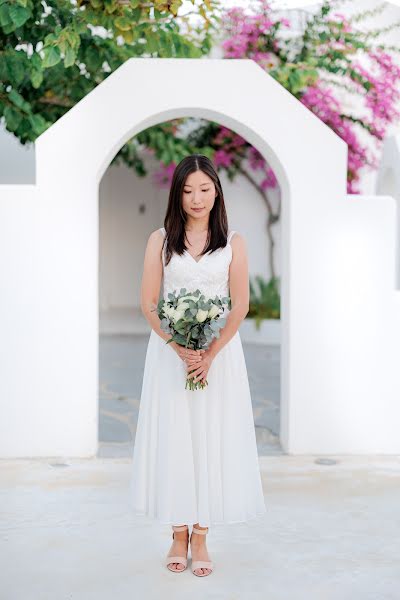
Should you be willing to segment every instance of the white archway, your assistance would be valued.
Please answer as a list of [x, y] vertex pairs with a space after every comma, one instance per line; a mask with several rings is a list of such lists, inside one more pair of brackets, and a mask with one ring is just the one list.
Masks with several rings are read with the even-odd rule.
[[[17, 307], [16, 316], [33, 334], [27, 343], [22, 328], [16, 338], [6, 327], [6, 341], [12, 339], [15, 347], [28, 343], [23, 366], [29, 381], [30, 397], [25, 397], [23, 385], [15, 385], [18, 369], [17, 357], [11, 360], [3, 385], [10, 403], [26, 415], [27, 422], [18, 422], [12, 430], [2, 432], [2, 456], [95, 456], [98, 442], [98, 185], [113, 156], [128, 139], [151, 125], [177, 117], [198, 116], [218, 122], [238, 132], [265, 156], [278, 178], [283, 196], [282, 229], [282, 266], [281, 445], [289, 453], [398, 452], [400, 442], [395, 424], [399, 414], [398, 398], [400, 390], [393, 353], [400, 351], [400, 326], [399, 294], [394, 290], [395, 206], [392, 198], [364, 198], [346, 196], [346, 169], [347, 149], [345, 143], [252, 60], [130, 59], [36, 140], [37, 186], [2, 186], [7, 200], [1, 206], [3, 221], [16, 229], [16, 218], [29, 210], [31, 219], [21, 246], [14, 245], [19, 275], [13, 281], [10, 267], [7, 276], [12, 283], [7, 302], [24, 291], [24, 281], [31, 280], [28, 290], [29, 314]], [[383, 384], [386, 398], [379, 400], [388, 418], [377, 432], [375, 411]], [[379, 357], [368, 344], [367, 326], [375, 332], [374, 343], [379, 344]], [[382, 333], [383, 318], [374, 311], [379, 300], [385, 304], [384, 318], [389, 326]], [[29, 245], [31, 265], [22, 259]], [[9, 232], [5, 241], [13, 243]]]

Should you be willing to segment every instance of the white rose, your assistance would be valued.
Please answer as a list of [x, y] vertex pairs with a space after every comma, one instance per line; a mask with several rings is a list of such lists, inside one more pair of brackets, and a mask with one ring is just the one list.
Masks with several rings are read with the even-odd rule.
[[184, 311], [190, 307], [190, 306], [187, 302], [183, 302], [179, 303], [178, 301], [178, 307], [177, 307], [180, 311]]
[[163, 311], [164, 315], [170, 318], [174, 311], [174, 308], [168, 305], [169, 304], [164, 304], [163, 309]]
[[208, 313], [208, 317], [213, 318], [217, 315], [218, 315], [220, 311], [220, 307], [219, 306], [214, 304], [209, 310]]
[[175, 323], [180, 320], [184, 316], [185, 310], [182, 311], [177, 309], [174, 309], [174, 313], [172, 317], [172, 318]]
[[196, 316], [196, 320], [201, 323], [202, 322], [208, 317], [208, 311], [206, 310], [199, 309], [197, 312]]

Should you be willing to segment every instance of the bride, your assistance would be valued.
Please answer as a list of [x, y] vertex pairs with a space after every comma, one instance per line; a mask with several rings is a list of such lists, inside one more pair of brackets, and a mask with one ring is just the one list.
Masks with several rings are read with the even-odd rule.
[[[163, 227], [152, 232], [148, 239], [145, 253], [141, 286], [141, 309], [151, 328], [144, 369], [139, 412], [133, 454], [130, 488], [133, 512], [172, 526], [172, 543], [166, 558], [166, 565], [172, 572], [182, 572], [187, 566], [189, 544], [192, 558], [191, 571], [198, 576], [210, 575], [214, 567], [206, 546], [206, 535], [210, 525], [244, 522], [266, 513], [259, 467], [251, 399], [246, 364], [238, 328], [249, 310], [249, 289], [248, 260], [245, 240], [239, 233], [228, 229], [228, 222], [221, 183], [213, 164], [206, 156], [195, 154], [185, 157], [175, 168], [169, 193], [169, 199]], [[198, 289], [207, 297], [230, 296], [231, 306], [224, 326], [206, 349], [196, 351], [167, 340], [172, 336], [163, 331], [155, 308], [160, 298], [168, 299], [168, 293], [182, 289], [192, 292]], [[208, 385], [198, 390], [185, 389], [185, 382], [189, 372], [194, 381], [208, 381]]]

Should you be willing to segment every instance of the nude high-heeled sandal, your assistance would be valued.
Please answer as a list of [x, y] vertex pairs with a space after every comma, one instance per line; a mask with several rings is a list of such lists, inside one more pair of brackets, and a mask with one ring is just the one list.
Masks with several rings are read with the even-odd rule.
[[[193, 573], [197, 576], [201, 577], [205, 576], [210, 575], [213, 570], [214, 566], [212, 561], [196, 560], [198, 561], [192, 561], [192, 563], [191, 568]], [[200, 534], [205, 535], [208, 533], [208, 528], [203, 530], [197, 528], [193, 526], [192, 531], [192, 532]], [[195, 573], [195, 569], [206, 568], [210, 570], [210, 573], [205, 573], [201, 574]], [[190, 537], [190, 542], [191, 544], [191, 539], [192, 535]]]
[[[166, 559], [166, 565], [169, 570], [173, 572], [182, 572], [186, 569], [187, 565], [187, 555], [186, 557], [182, 556], [167, 556]], [[188, 530], [188, 525], [185, 525], [181, 526], [172, 526], [173, 532], [178, 531], [176, 532]], [[173, 569], [168, 566], [172, 563], [180, 563], [184, 565], [184, 569]], [[174, 540], [174, 533], [172, 533], [172, 536]]]

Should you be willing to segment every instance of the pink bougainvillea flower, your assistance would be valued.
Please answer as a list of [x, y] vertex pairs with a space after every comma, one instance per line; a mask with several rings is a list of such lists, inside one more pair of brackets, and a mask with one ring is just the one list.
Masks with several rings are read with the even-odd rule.
[[176, 163], [172, 162], [167, 165], [161, 164], [161, 168], [153, 174], [153, 180], [156, 185], [160, 188], [166, 188], [170, 187], [172, 180], [173, 173], [176, 167]]
[[[360, 172], [364, 167], [375, 168], [378, 158], [362, 140], [361, 127], [375, 138], [377, 147], [383, 139], [389, 125], [400, 120], [399, 108], [400, 102], [399, 84], [400, 80], [400, 67], [384, 49], [374, 46], [370, 49], [357, 45], [357, 34], [348, 18], [341, 12], [328, 12], [325, 17], [325, 24], [332, 30], [332, 34], [323, 43], [322, 38], [313, 48], [314, 57], [322, 59], [322, 66], [329, 56], [333, 68], [319, 67], [321, 77], [318, 83], [305, 89], [299, 99], [319, 118], [335, 131], [348, 145], [348, 188], [350, 193], [356, 193], [360, 179]], [[285, 69], [287, 60], [286, 47], [282, 45], [279, 35], [280, 27], [290, 27], [288, 19], [279, 17], [279, 12], [274, 13], [268, 0], [259, 0], [257, 14], [249, 14], [242, 8], [236, 7], [226, 12], [224, 26], [227, 37], [223, 46], [226, 50], [225, 58], [249, 58], [255, 61], [266, 71], [279, 73], [280, 68]], [[336, 63], [341, 73], [344, 64], [348, 66], [342, 77], [343, 85], [362, 95], [364, 103], [364, 113], [356, 118], [351, 114], [345, 114], [340, 102], [334, 95], [332, 86], [323, 81], [323, 73], [337, 73]], [[249, 165], [253, 170], [266, 169], [266, 162], [256, 158], [258, 153], [248, 150]], [[263, 185], [268, 187], [273, 181], [267, 170]], [[368, 62], [362, 65], [359, 59], [360, 53]], [[233, 146], [224, 146], [226, 153], [231, 150]]]
[[358, 190], [356, 186], [359, 180], [359, 170], [366, 165], [376, 165], [376, 157], [372, 155], [368, 148], [359, 141], [354, 130], [355, 125], [352, 123], [341, 114], [339, 101], [334, 96], [332, 90], [321, 88], [320, 84], [309, 87], [299, 100], [305, 105], [343, 139], [348, 144], [348, 162], [349, 178], [348, 189], [349, 193], [354, 193]]
[[272, 168], [268, 167], [267, 171], [266, 176], [262, 181], [261, 184], [261, 188], [264, 190], [270, 188], [274, 189], [277, 185], [277, 180]]
[[224, 150], [220, 149], [222, 150], [217, 150], [214, 155], [214, 164], [218, 167], [227, 167], [231, 166], [233, 159], [234, 158], [232, 154], [230, 154]]
[[257, 170], [264, 169], [266, 164], [264, 157], [259, 153], [257, 149], [252, 146], [250, 146], [248, 153], [248, 158], [250, 167], [255, 171]]

